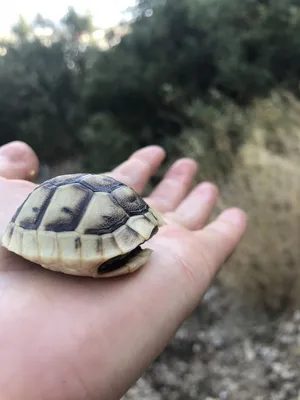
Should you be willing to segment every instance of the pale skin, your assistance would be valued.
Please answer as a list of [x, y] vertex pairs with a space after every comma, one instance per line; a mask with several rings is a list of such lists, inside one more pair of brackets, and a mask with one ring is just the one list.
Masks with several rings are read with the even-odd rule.
[[[205, 182], [190, 190], [198, 166], [192, 159], [183, 158], [174, 163], [146, 201], [163, 215], [168, 223], [146, 246], [153, 250], [150, 262], [132, 274], [121, 277], [105, 279], [79, 278], [48, 271], [0, 248], [0, 317], [1, 321], [0, 338], [0, 392], [2, 400], [83, 400], [87, 399], [104, 400], [119, 400], [163, 349], [181, 324], [197, 306], [223, 263], [235, 249], [245, 232], [247, 221], [245, 213], [237, 208], [228, 209], [212, 222], [207, 223], [218, 195], [218, 190], [213, 184]], [[28, 180], [34, 179], [38, 170], [38, 159], [32, 150], [23, 143], [17, 142], [0, 148], [0, 234], [4, 230], [12, 215], [20, 203], [36, 185]], [[109, 174], [134, 188], [137, 192], [141, 193], [149, 179], [159, 167], [165, 156], [164, 150], [155, 145], [139, 150]]]

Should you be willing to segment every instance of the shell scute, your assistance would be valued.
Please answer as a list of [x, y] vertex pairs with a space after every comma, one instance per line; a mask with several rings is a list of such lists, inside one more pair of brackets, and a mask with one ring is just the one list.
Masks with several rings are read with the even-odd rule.
[[40, 223], [40, 229], [48, 231], [61, 232], [68, 232], [75, 231], [82, 218], [85, 211], [88, 206], [93, 194], [90, 190], [78, 184], [70, 184], [58, 187], [55, 192], [51, 201]]
[[[61, 257], [61, 253], [59, 249], [57, 237], [57, 234], [54, 232], [36, 231], [37, 237], [37, 245], [38, 249], [39, 257], [43, 262], [44, 263], [50, 263], [54, 261], [59, 262], [59, 261]], [[67, 250], [63, 253], [67, 254]]]
[[135, 216], [131, 218], [130, 219], [127, 224], [131, 229], [137, 233], [142, 237], [144, 241], [148, 240], [151, 236], [152, 232], [156, 225], [153, 224], [149, 219], [145, 218], [142, 216]]
[[116, 242], [118, 246], [124, 254], [129, 251], [132, 250], [141, 244], [144, 240], [144, 238], [140, 236], [137, 232], [133, 230], [127, 224], [123, 226], [122, 226], [113, 233]]
[[37, 232], [34, 230], [29, 230], [31, 231], [26, 231], [26, 234], [23, 234], [22, 250], [22, 254], [27, 258], [31, 259], [32, 261], [37, 262], [40, 260], [39, 252], [39, 248], [37, 240]]
[[129, 216], [138, 215], [147, 211], [149, 207], [145, 201], [134, 191], [128, 187], [120, 187], [113, 191], [112, 194], [113, 197], [116, 201], [118, 205], [122, 207], [126, 212]]
[[51, 188], [42, 186], [31, 193], [25, 201], [20, 209], [18, 213], [12, 221], [18, 226], [24, 229], [29, 230], [37, 230], [41, 222], [53, 196], [55, 192], [55, 188]]
[[125, 211], [119, 206], [116, 206], [111, 197], [108, 193], [96, 192], [93, 196], [86, 209], [77, 228], [76, 227], [76, 232], [83, 234], [89, 234], [100, 235], [110, 233], [117, 229], [117, 228], [121, 226], [127, 221], [129, 217]]

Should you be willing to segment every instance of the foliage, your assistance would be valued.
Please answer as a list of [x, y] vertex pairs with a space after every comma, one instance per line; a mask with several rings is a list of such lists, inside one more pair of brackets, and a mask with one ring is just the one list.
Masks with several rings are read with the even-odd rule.
[[[118, 45], [104, 53], [100, 53], [90, 75], [86, 93], [87, 108], [90, 113], [109, 112], [139, 146], [154, 143], [162, 144], [171, 152], [183, 132], [192, 132], [197, 127], [206, 126], [209, 130], [199, 129], [197, 134], [201, 136], [202, 147], [208, 145], [211, 150], [216, 143], [212, 125], [207, 127], [208, 118], [220, 118], [221, 101], [216, 102], [213, 93], [218, 92], [222, 98], [242, 106], [249, 104], [259, 96], [268, 96], [273, 88], [284, 86], [298, 94], [298, 86], [297, 82], [300, 63], [299, 53], [300, 1], [292, 0], [283, 3], [278, 0], [262, 1], [246, 0], [242, 2], [238, 0], [183, 0], [179, 2], [172, 0], [140, 0], [138, 7], [133, 10], [133, 18], [128, 34], [123, 37]], [[237, 148], [244, 140], [236, 128], [223, 131], [233, 147]], [[197, 115], [188, 111], [197, 103]]]
[[88, 156], [83, 158], [82, 166], [86, 170], [96, 173], [100, 171], [103, 172], [107, 172], [114, 168], [119, 163], [124, 160], [122, 159], [125, 154], [130, 154], [139, 148], [131, 141], [130, 136], [120, 129], [120, 126], [114, 122], [114, 120], [105, 114], [94, 114], [80, 132], [81, 138], [84, 143], [84, 147], [85, 151]]
[[249, 137], [252, 131], [253, 117], [247, 110], [236, 105], [233, 101], [217, 92], [211, 96], [210, 102], [206, 103], [198, 99], [194, 101], [187, 107], [186, 111], [192, 122], [192, 126], [183, 130], [180, 136], [176, 142], [177, 148], [177, 157], [183, 151], [185, 154], [194, 155], [201, 166], [201, 179], [215, 181], [224, 181], [235, 166], [236, 162], [236, 157], [240, 148]]
[[2, 61], [0, 71], [0, 139], [2, 143], [14, 139], [24, 140], [37, 151], [42, 160], [49, 161], [54, 161], [78, 151], [82, 148], [82, 142], [78, 134], [78, 129], [83, 123], [85, 119], [85, 113], [81, 93], [84, 85], [87, 68], [86, 60], [77, 43], [66, 37], [64, 32], [54, 31], [50, 37], [39, 37], [35, 35], [35, 27], [49, 25], [46, 21], [39, 18], [36, 23], [25, 29], [23, 18], [14, 32], [18, 35], [14, 42], [5, 42], [1, 45], [6, 49], [6, 54]]
[[[1, 43], [0, 54], [4, 47], [7, 55], [0, 57], [0, 143], [15, 139], [24, 140], [33, 146], [42, 160], [53, 163], [75, 155], [83, 157], [85, 164], [101, 169], [106, 156], [100, 152], [109, 150], [116, 156], [112, 159], [116, 164], [126, 157], [133, 148], [156, 143], [177, 154], [180, 140], [196, 130], [205, 152], [213, 157], [220, 136], [224, 135], [231, 148], [237, 150], [245, 138], [246, 130], [241, 127], [247, 120], [231, 121], [232, 110], [241, 107], [234, 115], [244, 114], [243, 106], [251, 104], [258, 97], [268, 96], [275, 87], [285, 87], [299, 96], [298, 76], [300, 69], [300, 0], [209, 0], [140, 0], [132, 10], [132, 20], [106, 32], [106, 46], [99, 47], [92, 36], [95, 29], [91, 15], [79, 15], [71, 7], [58, 26], [39, 15], [30, 25], [22, 16], [12, 30], [16, 38], [14, 42]], [[113, 138], [107, 143], [102, 124], [105, 119], [105, 132], [111, 132]], [[225, 126], [222, 132], [222, 122], [226, 120]], [[43, 34], [48, 29], [52, 34]], [[215, 92], [220, 97], [216, 101]], [[131, 145], [123, 145], [123, 140]]]

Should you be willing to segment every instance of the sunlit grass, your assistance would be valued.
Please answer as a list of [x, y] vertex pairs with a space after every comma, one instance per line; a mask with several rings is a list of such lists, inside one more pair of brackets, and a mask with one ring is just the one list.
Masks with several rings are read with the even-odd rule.
[[[223, 269], [219, 276], [221, 282], [248, 302], [274, 310], [279, 310], [289, 307], [299, 306], [300, 302], [300, 112], [300, 103], [291, 97], [284, 97], [274, 94], [270, 99], [256, 102], [249, 112], [251, 116], [251, 131], [245, 143], [240, 149], [236, 157], [228, 151], [226, 155], [228, 162], [235, 165], [225, 181], [222, 173], [215, 163], [208, 165], [197, 134], [183, 136], [183, 145], [189, 155], [200, 161], [200, 171], [199, 175], [201, 179], [211, 178], [219, 185], [221, 193], [217, 211], [229, 206], [240, 206], [248, 213], [249, 219], [248, 229], [243, 241]], [[224, 116], [223, 123], [224, 130], [228, 125], [228, 116]], [[224, 141], [224, 136], [219, 136]]]

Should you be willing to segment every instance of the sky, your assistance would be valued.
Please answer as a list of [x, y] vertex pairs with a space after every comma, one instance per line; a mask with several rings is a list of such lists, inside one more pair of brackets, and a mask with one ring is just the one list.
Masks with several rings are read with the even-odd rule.
[[11, 26], [16, 23], [20, 14], [30, 21], [34, 18], [37, 13], [41, 14], [46, 18], [57, 21], [65, 14], [69, 6], [73, 6], [77, 12], [82, 13], [89, 11], [92, 13], [95, 24], [100, 27], [109, 27], [117, 23], [122, 16], [122, 11], [136, 3], [136, 0], [71, 0], [67, 1], [61, 0], [53, 0], [42, 2], [39, 0], [10, 0], [1, 6], [0, 21], [0, 34], [5, 34], [9, 33]]

